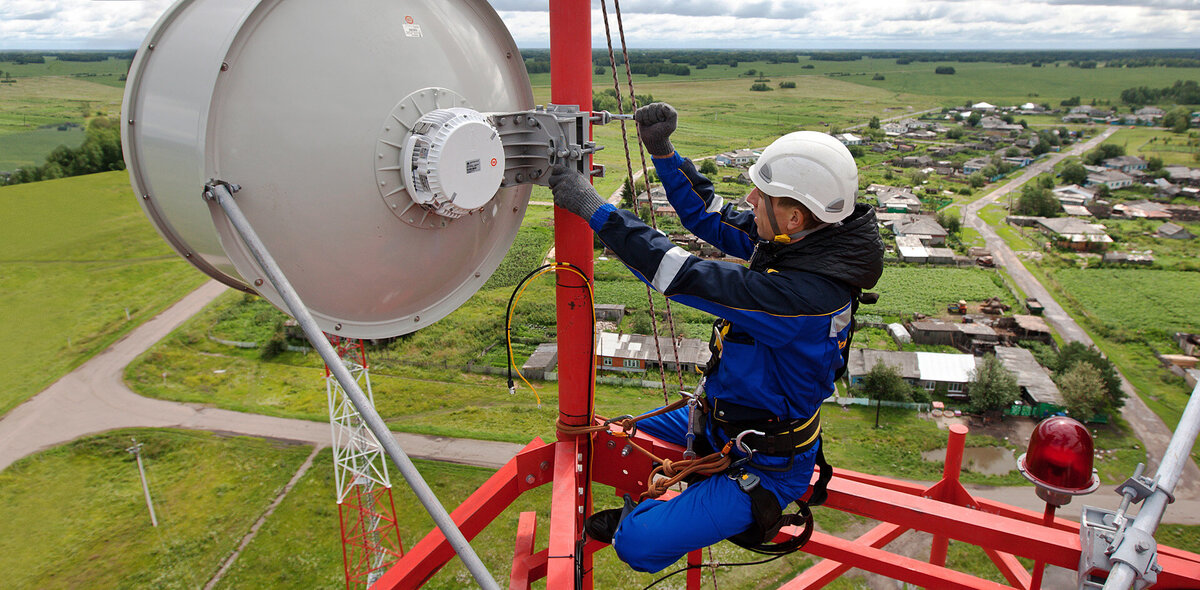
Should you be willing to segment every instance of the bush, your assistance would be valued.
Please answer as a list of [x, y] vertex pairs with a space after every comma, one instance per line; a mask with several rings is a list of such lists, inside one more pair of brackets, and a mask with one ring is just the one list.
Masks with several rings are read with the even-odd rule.
[[750, 88], [751, 91], [769, 91], [774, 90], [768, 84], [762, 83], [754, 83]]
[[952, 75], [956, 73], [955, 68], [950, 66], [939, 66], [935, 68], [935, 74], [948, 75]]
[[872, 78], [872, 80], [876, 81], [880, 81], [885, 80], [885, 78], [882, 74], [876, 73]]
[[780, 82], [779, 85], [780, 88], [785, 89], [796, 88], [796, 83], [792, 81], [787, 81], [783, 82]]

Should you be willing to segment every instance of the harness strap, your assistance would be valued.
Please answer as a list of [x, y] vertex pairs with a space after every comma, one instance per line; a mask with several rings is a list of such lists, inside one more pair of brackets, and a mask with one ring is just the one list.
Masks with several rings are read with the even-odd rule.
[[[813, 532], [813, 516], [807, 503], [797, 500], [797, 513], [784, 514], [774, 494], [759, 485], [748, 491], [754, 520], [750, 527], [741, 533], [727, 538], [734, 544], [757, 553], [771, 555], [782, 555], [794, 552], [807, 543]], [[784, 526], [803, 526], [800, 535], [779, 543], [770, 543]]]
[[759, 455], [780, 457], [790, 457], [810, 450], [818, 442], [821, 430], [820, 409], [807, 419], [784, 420], [762, 409], [748, 407], [717, 399], [709, 401], [712, 406], [710, 414], [715, 425], [730, 439], [747, 430], [761, 430], [766, 435], [746, 434], [742, 440]]

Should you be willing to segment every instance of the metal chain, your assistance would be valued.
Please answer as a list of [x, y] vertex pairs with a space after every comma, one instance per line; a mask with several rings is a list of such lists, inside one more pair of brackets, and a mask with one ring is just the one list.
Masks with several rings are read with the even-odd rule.
[[[653, 291], [648, 284], [646, 288], [656, 354], [658, 354], [660, 378], [665, 404], [669, 403], [670, 396], [667, 387], [656, 312], [653, 297]], [[614, 87], [619, 114], [625, 114], [624, 107], [618, 76], [607, 9], [606, 0], [601, 0], [601, 5]], [[628, 52], [624, 32], [619, 0], [613, 0], [617, 19], [632, 111], [636, 111], [637, 106]], [[665, 297], [665, 311], [669, 327], [677, 377], [680, 390], [684, 389], [681, 363], [679, 357], [679, 344], [670, 301]], [[646, 163], [644, 150], [639, 140], [638, 147], [641, 163], [641, 169], [646, 188], [646, 201], [650, 211], [650, 222], [652, 227], [657, 230], [657, 218], [651, 197], [652, 187]], [[638, 203], [626, 126], [623, 118], [620, 124], [630, 190], [632, 194], [635, 211]]]

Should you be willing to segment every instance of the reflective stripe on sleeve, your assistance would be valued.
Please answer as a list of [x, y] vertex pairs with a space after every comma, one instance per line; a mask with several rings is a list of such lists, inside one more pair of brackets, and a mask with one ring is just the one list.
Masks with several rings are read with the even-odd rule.
[[720, 212], [724, 205], [724, 199], [719, 195], [714, 195], [705, 211], [711, 214]]
[[676, 246], [667, 252], [663, 257], [659, 264], [652, 281], [651, 282], [653, 287], [660, 292], [665, 292], [677, 276], [683, 265], [691, 255], [681, 247]]

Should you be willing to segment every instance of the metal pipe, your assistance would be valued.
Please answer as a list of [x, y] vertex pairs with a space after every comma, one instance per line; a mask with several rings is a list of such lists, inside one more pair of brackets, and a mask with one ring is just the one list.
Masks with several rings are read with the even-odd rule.
[[205, 196], [219, 204], [235, 229], [273, 285], [304, 332], [306, 337], [338, 381], [370, 430], [384, 449], [481, 588], [499, 590], [498, 585], [409, 458], [402, 449], [383, 420], [363, 392], [332, 346], [235, 201], [227, 187], [218, 182], [206, 187]]
[[[1032, 576], [1029, 588], [1032, 590], [1040, 590], [1042, 581], [1046, 564], [1044, 560], [1039, 558], [1035, 562]], [[1055, 512], [1057, 507], [1053, 504], [1047, 502], [1044, 512], [1042, 523], [1045, 527], [1053, 525]]]
[[[1144, 500], [1140, 509], [1130, 528], [1140, 531], [1152, 537], [1160, 523], [1167, 504], [1172, 500], [1171, 495], [1178, 482], [1184, 466], [1190, 459], [1190, 452], [1200, 431], [1200, 384], [1196, 384], [1161, 462], [1155, 476], [1156, 485], [1153, 493]], [[1131, 564], [1118, 562], [1113, 567], [1104, 587], [1105, 590], [1125, 590], [1131, 587], [1140, 575]], [[1126, 535], [1122, 544], [1137, 542], [1136, 535]], [[1120, 547], [1113, 554], [1118, 554]]]

